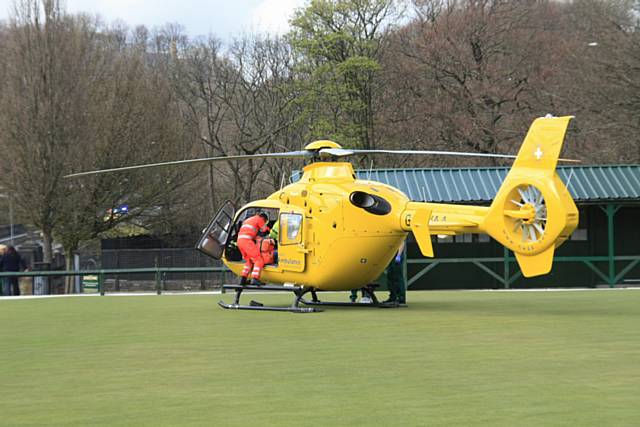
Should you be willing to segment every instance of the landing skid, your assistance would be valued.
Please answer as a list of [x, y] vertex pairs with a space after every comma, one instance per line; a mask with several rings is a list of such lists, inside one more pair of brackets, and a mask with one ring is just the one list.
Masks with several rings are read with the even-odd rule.
[[[317, 306], [356, 307], [395, 308], [406, 305], [380, 303], [374, 291], [375, 285], [368, 285], [362, 288], [361, 291], [371, 299], [371, 303], [342, 302], [334, 301], [319, 301], [316, 289], [295, 285], [288, 286], [266, 285], [246, 285], [226, 284], [222, 286], [223, 292], [226, 290], [235, 290], [235, 296], [234, 303], [228, 304], [222, 301], [218, 303], [222, 308], [229, 309], [263, 311], [275, 311], [301, 313], [319, 312], [324, 311]], [[291, 306], [266, 306], [252, 299], [249, 305], [240, 304], [240, 298], [244, 290], [260, 290], [294, 292], [295, 298]], [[304, 296], [311, 293], [311, 300], [305, 299]]]
[[[222, 301], [218, 303], [222, 308], [229, 309], [245, 310], [264, 311], [275, 311], [301, 313], [319, 312], [323, 310], [313, 307], [302, 307], [299, 305], [304, 294], [313, 290], [310, 288], [305, 288], [301, 286], [286, 286], [264, 285], [242, 285], [224, 284], [222, 290], [235, 290], [235, 299], [233, 304], [227, 304]], [[244, 290], [260, 290], [277, 291], [294, 292], [296, 297], [292, 305], [287, 307], [277, 306], [266, 306], [256, 301], [252, 300], [249, 306], [240, 304], [240, 298]]]
[[318, 309], [310, 307], [288, 307], [266, 306], [250, 304], [251, 305], [231, 304], [227, 304], [222, 301], [218, 301], [218, 305], [226, 309], [248, 310], [265, 311], [277, 311], [290, 312], [301, 313], [316, 312], [323, 311]]

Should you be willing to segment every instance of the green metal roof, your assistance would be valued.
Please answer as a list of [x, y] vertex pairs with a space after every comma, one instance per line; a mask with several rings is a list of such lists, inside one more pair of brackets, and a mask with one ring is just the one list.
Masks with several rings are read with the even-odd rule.
[[[507, 166], [486, 168], [403, 169], [386, 169], [356, 170], [359, 179], [368, 179], [392, 185], [405, 193], [411, 200], [421, 201], [457, 203], [475, 203], [490, 202], [496, 194], [509, 169]], [[640, 201], [640, 165], [605, 165], [603, 166], [589, 166], [559, 167], [557, 171], [576, 202], [590, 203], [608, 201]]]

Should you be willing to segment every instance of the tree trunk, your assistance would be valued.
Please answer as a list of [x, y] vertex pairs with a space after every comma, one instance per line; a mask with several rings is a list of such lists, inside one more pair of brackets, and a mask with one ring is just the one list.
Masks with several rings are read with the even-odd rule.
[[[65, 268], [68, 272], [74, 269], [74, 255], [76, 251], [76, 248], [65, 248]], [[68, 294], [74, 293], [74, 286], [75, 276], [65, 276], [65, 293]]]
[[43, 262], [51, 264], [53, 256], [52, 255], [52, 245], [53, 239], [51, 230], [42, 229], [43, 249]]
[[208, 182], [209, 186], [210, 200], [209, 199], [211, 211], [206, 214], [208, 215], [213, 215], [216, 211], [217, 203], [215, 189], [215, 180], [214, 165], [210, 162], [208, 170]]

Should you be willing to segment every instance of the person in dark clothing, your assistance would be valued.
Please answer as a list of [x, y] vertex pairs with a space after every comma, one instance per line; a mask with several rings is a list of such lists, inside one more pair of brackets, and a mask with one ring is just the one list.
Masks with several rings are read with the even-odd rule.
[[[11, 290], [9, 282], [4, 279], [6, 278], [0, 278], [0, 297], [3, 296], [8, 296], [11, 294], [10, 290]], [[4, 256], [7, 252], [7, 246], [5, 245], [0, 245], [0, 272], [4, 271], [3, 270], [2, 265], [2, 260]]]
[[[0, 260], [0, 271], [9, 272], [17, 272], [23, 270], [27, 270], [27, 265], [23, 259], [13, 246], [8, 246], [4, 254]], [[18, 296], [20, 293], [18, 282], [18, 277], [5, 277], [2, 289], [2, 294], [5, 296]]]
[[406, 304], [406, 285], [403, 274], [403, 259], [405, 255], [404, 247], [405, 243], [403, 242], [399, 249], [395, 258], [391, 262], [387, 268], [387, 275], [389, 294], [389, 298], [383, 302], [385, 303], [390, 304]]

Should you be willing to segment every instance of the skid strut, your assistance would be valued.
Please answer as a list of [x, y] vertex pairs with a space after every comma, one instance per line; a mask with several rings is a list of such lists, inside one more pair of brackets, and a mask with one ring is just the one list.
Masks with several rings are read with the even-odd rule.
[[370, 307], [385, 308], [394, 307], [394, 306], [380, 302], [375, 294], [375, 288], [379, 285], [371, 284], [372, 285], [367, 285], [360, 289], [365, 295], [369, 297], [371, 301], [370, 303], [352, 302], [330, 301], [320, 301], [317, 297], [315, 290], [311, 290], [312, 298], [310, 301], [301, 297], [299, 302], [309, 306], [325, 306], [348, 307]]

